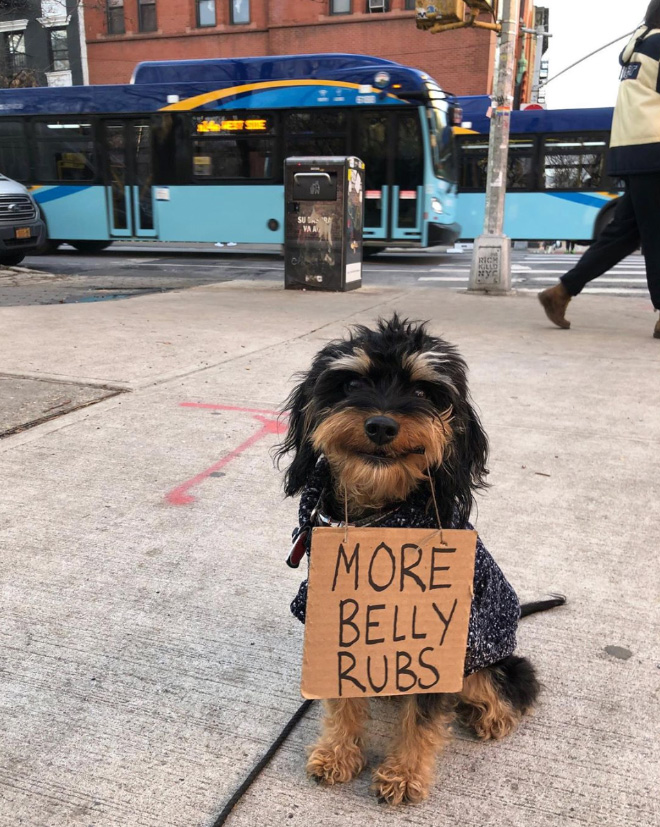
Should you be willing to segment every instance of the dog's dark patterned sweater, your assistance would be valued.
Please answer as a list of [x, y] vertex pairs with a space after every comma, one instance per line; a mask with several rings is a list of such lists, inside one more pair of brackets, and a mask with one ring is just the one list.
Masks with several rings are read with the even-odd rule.
[[[513, 654], [516, 644], [516, 634], [520, 613], [520, 605], [517, 595], [488, 551], [478, 537], [476, 548], [473, 600], [469, 625], [465, 666], [465, 676]], [[420, 486], [409, 498], [377, 522], [381, 527], [434, 528], [438, 526], [432, 505], [429, 513], [428, 506], [431, 494], [427, 487]], [[301, 497], [299, 512], [299, 528], [310, 527], [312, 514], [324, 493], [331, 490], [331, 479], [327, 461], [321, 457]], [[301, 622], [305, 623], [308, 581], [304, 580], [291, 604], [291, 611]], [[453, 522], [444, 528], [474, 529], [470, 522], [459, 525]], [[310, 554], [311, 530], [307, 536], [306, 553]], [[330, 514], [334, 521], [340, 519], [338, 515]], [[293, 533], [295, 537], [300, 528]]]

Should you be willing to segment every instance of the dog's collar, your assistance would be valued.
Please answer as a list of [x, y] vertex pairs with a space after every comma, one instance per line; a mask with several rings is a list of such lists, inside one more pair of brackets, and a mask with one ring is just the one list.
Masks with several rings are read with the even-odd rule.
[[[325, 513], [322, 507], [325, 494], [325, 489], [319, 497], [316, 505], [310, 514], [309, 525], [313, 527], [340, 527], [346, 524], [346, 520], [336, 520]], [[369, 527], [376, 526], [400, 509], [401, 505], [399, 505], [394, 508], [372, 514], [357, 520], [348, 521], [348, 526], [359, 527]]]
[[[343, 527], [346, 523], [342, 520], [335, 520], [324, 512], [321, 507], [323, 502], [325, 491], [322, 491], [315, 506], [312, 510], [307, 521], [294, 532], [293, 543], [286, 560], [287, 564], [292, 568], [298, 567], [308, 548], [308, 536], [313, 527]], [[349, 526], [358, 527], [375, 527], [396, 512], [402, 506], [392, 509], [349, 522]]]

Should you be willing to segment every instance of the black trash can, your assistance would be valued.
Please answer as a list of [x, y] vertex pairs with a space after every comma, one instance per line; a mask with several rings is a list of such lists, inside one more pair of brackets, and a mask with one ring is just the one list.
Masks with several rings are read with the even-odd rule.
[[333, 291], [347, 291], [361, 287], [363, 210], [364, 198], [364, 163], [356, 157], [292, 157], [285, 160], [285, 288]]

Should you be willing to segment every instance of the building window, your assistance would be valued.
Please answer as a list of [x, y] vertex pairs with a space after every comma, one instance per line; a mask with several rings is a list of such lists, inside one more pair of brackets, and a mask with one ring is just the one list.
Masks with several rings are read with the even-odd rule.
[[351, 0], [330, 0], [330, 14], [351, 14]]
[[70, 67], [67, 33], [66, 29], [50, 29], [51, 66], [53, 71], [68, 71]]
[[125, 34], [124, 6], [124, 0], [107, 0], [107, 28], [108, 34]]
[[139, 18], [138, 23], [140, 32], [152, 32], [157, 30], [156, 7], [156, 0], [138, 0], [138, 6]]
[[406, 10], [410, 10], [414, 11], [416, 8], [416, 0], [404, 0], [404, 9]]
[[231, 20], [232, 24], [245, 24], [250, 22], [250, 9], [249, 0], [231, 0]]
[[16, 75], [27, 68], [27, 59], [25, 47], [25, 31], [19, 32], [10, 32], [5, 35], [4, 50], [4, 62], [8, 76]]
[[211, 27], [216, 25], [216, 13], [215, 0], [197, 0], [197, 27]]

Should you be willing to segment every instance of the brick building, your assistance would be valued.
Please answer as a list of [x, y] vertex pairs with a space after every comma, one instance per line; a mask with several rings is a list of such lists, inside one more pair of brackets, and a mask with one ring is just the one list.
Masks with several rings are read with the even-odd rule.
[[86, 59], [83, 16], [85, 8], [78, 0], [0, 0], [0, 88], [25, 87], [41, 85], [66, 86], [88, 83]]
[[[416, 29], [414, 0], [104, 0], [89, 0], [86, 4], [86, 26], [91, 83], [119, 83], [128, 81], [136, 64], [142, 60], [236, 57], [276, 54], [294, 54], [337, 51], [372, 54], [425, 70], [444, 88], [456, 94], [480, 94], [491, 92], [496, 36], [487, 30], [469, 29], [434, 35]], [[522, 36], [521, 51], [526, 52], [528, 65], [533, 66], [534, 37]], [[532, 0], [523, 0], [522, 21], [533, 26], [534, 12]], [[528, 90], [524, 87], [522, 100], [527, 100]]]

